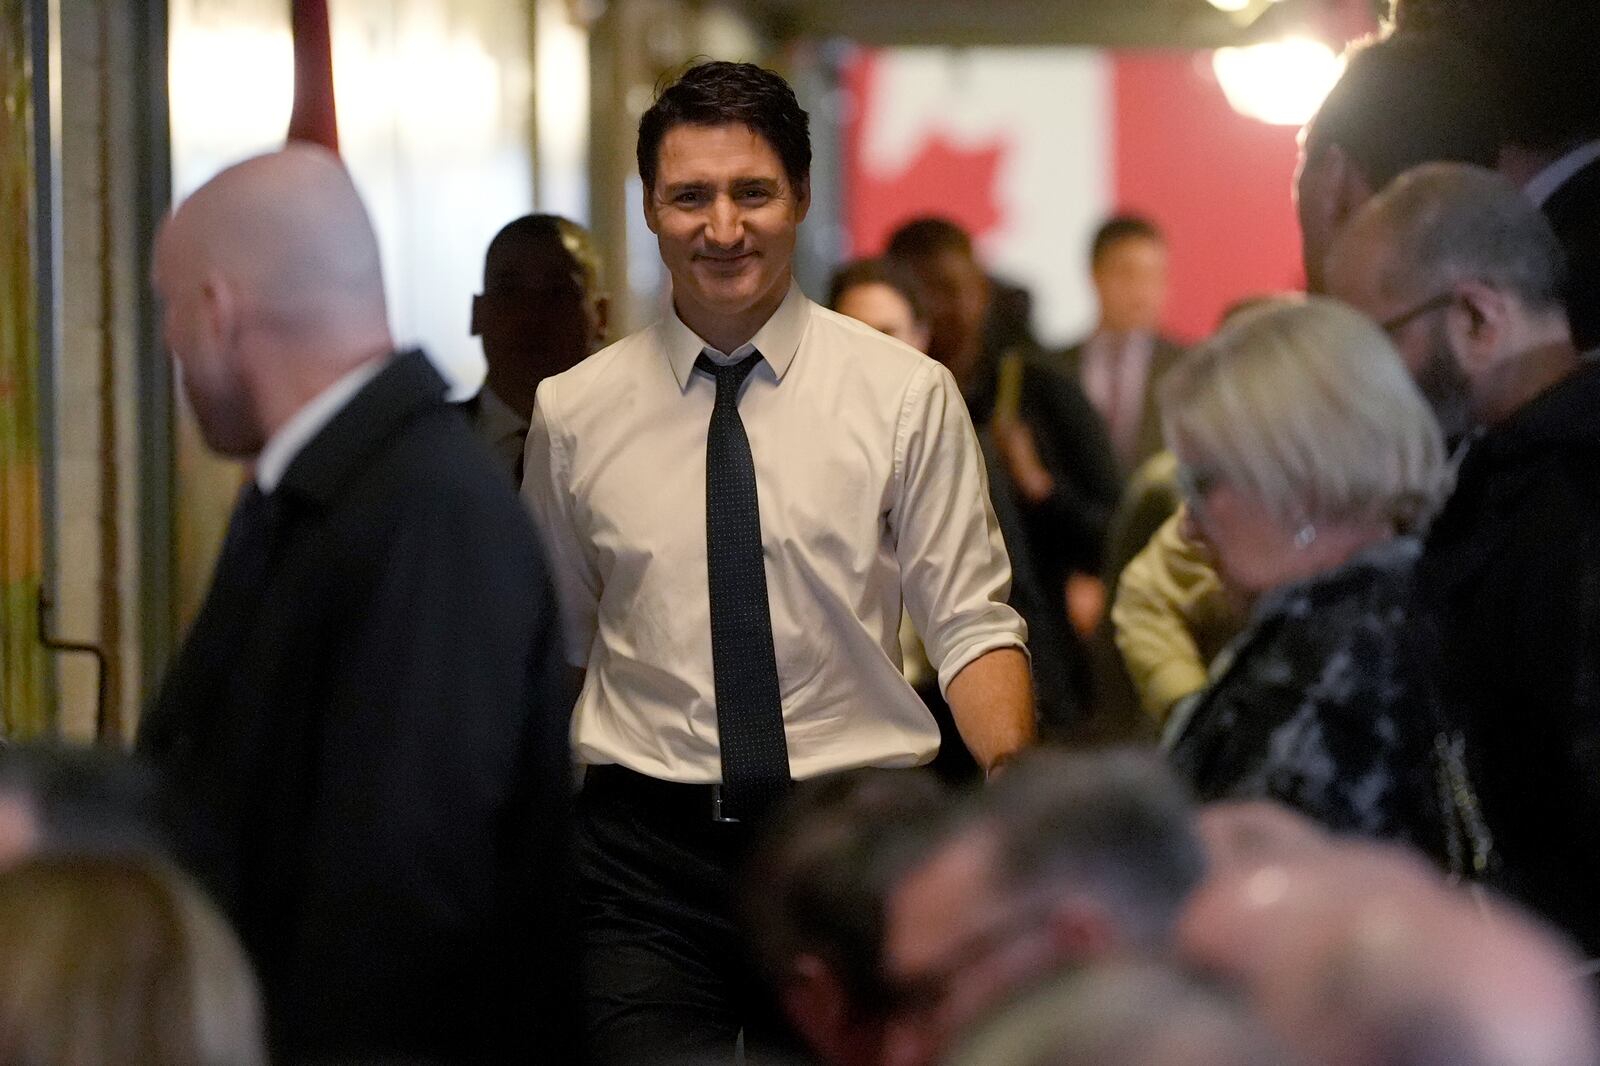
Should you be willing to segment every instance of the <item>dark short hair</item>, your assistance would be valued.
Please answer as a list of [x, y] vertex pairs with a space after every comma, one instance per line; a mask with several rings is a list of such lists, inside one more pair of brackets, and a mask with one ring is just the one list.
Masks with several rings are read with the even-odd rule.
[[484, 274], [485, 285], [489, 284], [491, 274], [497, 264], [508, 256], [525, 256], [530, 246], [541, 247], [570, 261], [570, 268], [578, 272], [588, 293], [597, 292], [602, 286], [603, 273], [598, 252], [591, 234], [582, 226], [564, 217], [552, 214], [528, 214], [513, 220], [501, 228], [491, 240], [485, 255]]
[[1163, 237], [1155, 223], [1146, 217], [1130, 214], [1121, 214], [1109, 218], [1096, 231], [1091, 242], [1090, 253], [1090, 266], [1097, 266], [1110, 247], [1124, 240], [1139, 239], [1163, 243]]
[[923, 300], [916, 284], [902, 265], [886, 258], [867, 258], [853, 261], [844, 265], [833, 274], [828, 289], [827, 306], [836, 311], [845, 293], [854, 288], [875, 284], [887, 286], [903, 297], [910, 306], [915, 320], [926, 322], [926, 314]]
[[1157, 754], [1125, 748], [1080, 754], [1037, 749], [1018, 758], [997, 781], [975, 798], [974, 828], [996, 843], [995, 884], [1016, 897], [1065, 887], [1091, 895], [1118, 918], [1131, 942], [1152, 949], [1167, 938], [1181, 906], [1204, 875], [1205, 862], [1188, 795]]
[[1321, 107], [1308, 132], [1307, 155], [1312, 157], [1334, 143], [1343, 149], [1376, 192], [1405, 170], [1426, 162], [1453, 161], [1493, 167], [1497, 160], [1502, 131], [1495, 91], [1483, 72], [1483, 62], [1466, 43], [1439, 34], [1401, 34], [1351, 48], [1346, 70]]
[[807, 953], [825, 960], [841, 983], [853, 1009], [865, 1017], [884, 1009], [881, 963], [888, 897], [901, 876], [915, 865], [948, 812], [947, 794], [935, 777], [921, 770], [861, 769], [815, 779], [798, 786], [767, 829], [751, 863], [744, 888], [744, 918], [760, 963], [771, 982], [780, 986], [790, 978], [795, 958]]
[[789, 83], [774, 72], [749, 63], [713, 61], [692, 66], [661, 93], [639, 121], [636, 162], [646, 191], [654, 187], [661, 144], [671, 129], [683, 125], [711, 127], [742, 124], [764, 139], [779, 156], [791, 186], [802, 186], [808, 179], [812, 155], [808, 113], [801, 108]]
[[925, 263], [941, 253], [952, 252], [969, 257], [973, 255], [972, 237], [960, 225], [946, 218], [929, 216], [915, 219], [902, 224], [890, 235], [885, 252], [886, 258], [911, 266]]
[[1455, 36], [1473, 46], [1485, 61], [1484, 77], [1497, 88], [1506, 141], [1538, 151], [1561, 152], [1578, 142], [1600, 136], [1600, 67], [1595, 58], [1600, 52], [1600, 17], [1592, 0], [1393, 0], [1393, 19], [1399, 36], [1420, 32]]

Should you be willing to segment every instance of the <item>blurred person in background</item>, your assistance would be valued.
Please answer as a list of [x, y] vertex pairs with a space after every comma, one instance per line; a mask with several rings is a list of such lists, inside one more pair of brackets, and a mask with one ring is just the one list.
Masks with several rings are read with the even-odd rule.
[[835, 271], [830, 281], [826, 307], [864, 323], [924, 353], [928, 351], [931, 333], [926, 311], [913, 279], [890, 261], [881, 259], [858, 259]]
[[1446, 884], [1411, 852], [1361, 841], [1339, 841], [1273, 861], [1221, 871], [1194, 893], [1178, 929], [1179, 954], [1184, 960], [1243, 989], [1267, 1025], [1311, 1066], [1594, 1066], [1597, 1060], [1596, 1004], [1570, 947], [1508, 905]]
[[1382, 332], [1363, 316], [1329, 299], [1262, 307], [1237, 316], [1168, 375], [1160, 389], [1164, 419], [1195, 532], [1211, 552], [1223, 585], [1250, 610], [1249, 621], [1188, 713], [1168, 722], [1172, 763], [1201, 800], [1272, 797], [1331, 828], [1410, 842], [1442, 861], [1461, 861], [1458, 822], [1438, 799], [1447, 768], [1434, 755], [1444, 729], [1430, 655], [1433, 649], [1413, 599], [1422, 532], [1450, 486], [1439, 426]]
[[422, 352], [394, 350], [376, 235], [349, 173], [331, 153], [301, 144], [226, 168], [174, 209], [157, 238], [153, 276], [173, 357], [209, 448], [250, 465], [205, 602], [140, 726], [138, 748], [162, 776], [162, 817], [176, 860], [199, 880], [237, 929], [262, 981], [274, 1054], [288, 1058], [451, 1057], [498, 1060], [542, 1054], [564, 1061], [575, 1038], [567, 881], [570, 775], [566, 728], [570, 704], [554, 590], [536, 530], [508, 482], [445, 398], [446, 386]]
[[1104, 590], [1099, 578], [1107, 526], [1121, 490], [1115, 454], [1093, 409], [1074, 381], [1047, 363], [1014, 305], [979, 265], [969, 234], [945, 219], [925, 218], [906, 223], [890, 237], [885, 258], [911, 273], [926, 305], [931, 328], [928, 354], [951, 368], [988, 453], [991, 488], [1009, 545], [1018, 559], [1013, 601], [1028, 622], [1043, 730], [1061, 736], [1083, 720], [1094, 695], [1084, 642], [1094, 630], [1104, 609]]
[[1196, 537], [1192, 521], [1179, 510], [1161, 524], [1142, 550], [1132, 558], [1120, 573], [1110, 617], [1117, 649], [1141, 709], [1158, 728], [1164, 725], [1182, 701], [1193, 698], [1208, 682], [1210, 666], [1242, 629], [1244, 612], [1224, 588], [1208, 549]]
[[1573, 341], [1562, 295], [1566, 290], [1562, 247], [1544, 216], [1509, 180], [1480, 168], [1437, 164], [1409, 172], [1361, 211], [1337, 245], [1329, 264], [1333, 290], [1384, 325], [1451, 436], [1465, 443], [1452, 497], [1429, 531], [1420, 584], [1442, 627], [1444, 702], [1465, 735], [1470, 769], [1497, 852], [1499, 886], [1576, 936], [1592, 957], [1600, 951], [1600, 782], [1595, 771], [1600, 750], [1600, 481], [1600, 368], [1580, 356]]
[[482, 292], [472, 298], [470, 334], [481, 337], [488, 376], [478, 394], [462, 405], [476, 432], [519, 486], [525, 442], [537, 387], [548, 376], [565, 371], [605, 344], [610, 304], [603, 286], [599, 254], [587, 229], [555, 214], [532, 214], [511, 221], [496, 234], [486, 251]]
[[266, 1066], [261, 1010], [255, 980], [241, 947], [224, 919], [184, 877], [145, 858], [56, 856], [36, 859], [0, 874], [0, 1063], [4, 1066], [129, 1066]]
[[891, 1019], [883, 1059], [884, 1066], [926, 1066], [937, 1061], [966, 1026], [1015, 991], [1062, 968], [1124, 955], [1163, 951], [1184, 900], [1203, 875], [1204, 858], [1185, 793], [1155, 754], [1130, 749], [1078, 755], [1040, 750], [1020, 759], [953, 818], [918, 864], [902, 877], [889, 898], [883, 978], [889, 995]]
[[924, 302], [930, 325], [928, 354], [952, 372], [976, 424], [985, 424], [993, 414], [997, 400], [999, 360], [1009, 352], [1031, 355], [1040, 350], [1031, 328], [1031, 300], [1026, 293], [990, 277], [978, 259], [970, 235], [956, 223], [944, 218], [926, 217], [905, 222], [890, 235], [883, 257], [887, 262], [911, 275]]
[[1544, 214], [1562, 244], [1569, 268], [1564, 294], [1576, 346], [1587, 353], [1600, 348], [1600, 105], [1600, 63], [1600, 22], [1593, 0], [1393, 0], [1393, 17], [1398, 34], [1435, 33], [1457, 36], [1475, 48], [1485, 61], [1484, 80], [1493, 86], [1505, 124], [1497, 166]]
[[0, 746], [0, 869], [35, 855], [164, 854], [165, 843], [159, 830], [156, 783], [147, 766], [125, 755], [105, 749], [48, 744], [15, 744]]
[[[1110, 686], [1159, 729], [1179, 701], [1193, 696], [1205, 686], [1210, 665], [1241, 628], [1244, 620], [1223, 589], [1207, 550], [1186, 530], [1192, 524], [1181, 514], [1183, 499], [1177, 479], [1178, 462], [1170, 450], [1163, 448], [1135, 473], [1114, 516], [1107, 549], [1107, 582], [1111, 605], [1107, 621], [1116, 655], [1109, 669], [1115, 675]], [[1235, 301], [1222, 314], [1219, 329], [1241, 313], [1285, 298], [1257, 295]]]
[[1498, 155], [1501, 128], [1495, 90], [1483, 74], [1482, 61], [1470, 47], [1448, 36], [1418, 33], [1352, 46], [1344, 73], [1301, 134], [1300, 158], [1295, 179], [1295, 198], [1302, 237], [1307, 287], [1313, 294], [1326, 291], [1325, 258], [1341, 227], [1359, 207], [1406, 169], [1425, 162], [1454, 161], [1492, 166]]
[[1078, 382], [1099, 415], [1124, 475], [1130, 475], [1163, 447], [1154, 386], [1169, 367], [1181, 358], [1183, 349], [1159, 333], [1167, 292], [1167, 249], [1161, 233], [1151, 220], [1135, 215], [1119, 215], [1106, 220], [1095, 232], [1090, 249], [1090, 270], [1100, 313], [1094, 333], [1058, 356], [1063, 369]]
[[1294, 1062], [1237, 998], [1167, 963], [1141, 960], [1120, 960], [1067, 971], [1018, 996], [966, 1035], [953, 1053], [943, 1059], [944, 1066], [1291, 1066]]
[[799, 786], [766, 832], [746, 875], [744, 887], [746, 924], [753, 948], [790, 1021], [821, 1061], [832, 1066], [877, 1066], [883, 1051], [888, 1001], [881, 978], [887, 901], [891, 889], [921, 855], [949, 809], [950, 797], [933, 776], [919, 771], [863, 769], [818, 779]]

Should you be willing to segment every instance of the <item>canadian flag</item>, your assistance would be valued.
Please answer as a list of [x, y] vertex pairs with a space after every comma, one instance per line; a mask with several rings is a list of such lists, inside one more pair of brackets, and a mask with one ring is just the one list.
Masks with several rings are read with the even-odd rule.
[[945, 216], [969, 228], [990, 271], [1029, 288], [1034, 295], [1035, 327], [1046, 344], [1065, 345], [1092, 329], [1096, 312], [1087, 263], [1089, 242], [1097, 225], [1115, 211], [1148, 215], [1162, 228], [1170, 247], [1171, 292], [1165, 326], [1174, 337], [1195, 340], [1211, 332], [1223, 311], [1243, 297], [1303, 287], [1291, 186], [1296, 154], [1295, 128], [1266, 125], [1231, 110], [1212, 72], [1209, 52], [1161, 51], [1118, 52], [1072, 48], [942, 49], [860, 50], [845, 67], [845, 88], [849, 97], [844, 148], [845, 215], [853, 255], [876, 254], [897, 225], [924, 214]]

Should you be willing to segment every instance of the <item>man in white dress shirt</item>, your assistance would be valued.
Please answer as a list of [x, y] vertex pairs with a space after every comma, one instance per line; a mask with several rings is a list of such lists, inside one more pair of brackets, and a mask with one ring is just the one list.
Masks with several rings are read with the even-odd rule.
[[781, 77], [750, 65], [713, 62], [690, 69], [641, 119], [638, 151], [646, 217], [673, 280], [673, 313], [541, 385], [528, 441], [524, 493], [541, 523], [560, 583], [572, 664], [587, 671], [572, 726], [577, 756], [590, 767], [580, 801], [579, 869], [589, 1029], [597, 1062], [671, 1061], [678, 1056], [731, 1055], [740, 1029], [756, 1052], [763, 1007], [751, 984], [728, 900], [753, 828], [791, 781], [858, 766], [909, 767], [929, 761], [939, 745], [936, 723], [901, 675], [897, 630], [903, 603], [921, 635], [964, 740], [981, 766], [990, 771], [1032, 741], [1034, 716], [1023, 623], [1005, 602], [1011, 570], [988, 499], [980, 449], [951, 374], [913, 349], [811, 303], [792, 281], [790, 260], [809, 201], [808, 118]]

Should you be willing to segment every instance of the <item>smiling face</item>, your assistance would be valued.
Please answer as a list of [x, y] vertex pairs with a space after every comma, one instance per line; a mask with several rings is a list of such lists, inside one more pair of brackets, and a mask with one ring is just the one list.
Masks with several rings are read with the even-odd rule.
[[674, 304], [684, 323], [712, 345], [727, 353], [750, 339], [778, 307], [788, 290], [797, 228], [809, 208], [809, 186], [792, 184], [774, 147], [746, 125], [736, 123], [717, 126], [680, 125], [671, 129], [661, 141], [654, 187], [646, 191], [644, 209], [648, 226], [657, 236], [662, 259], [672, 277]]

